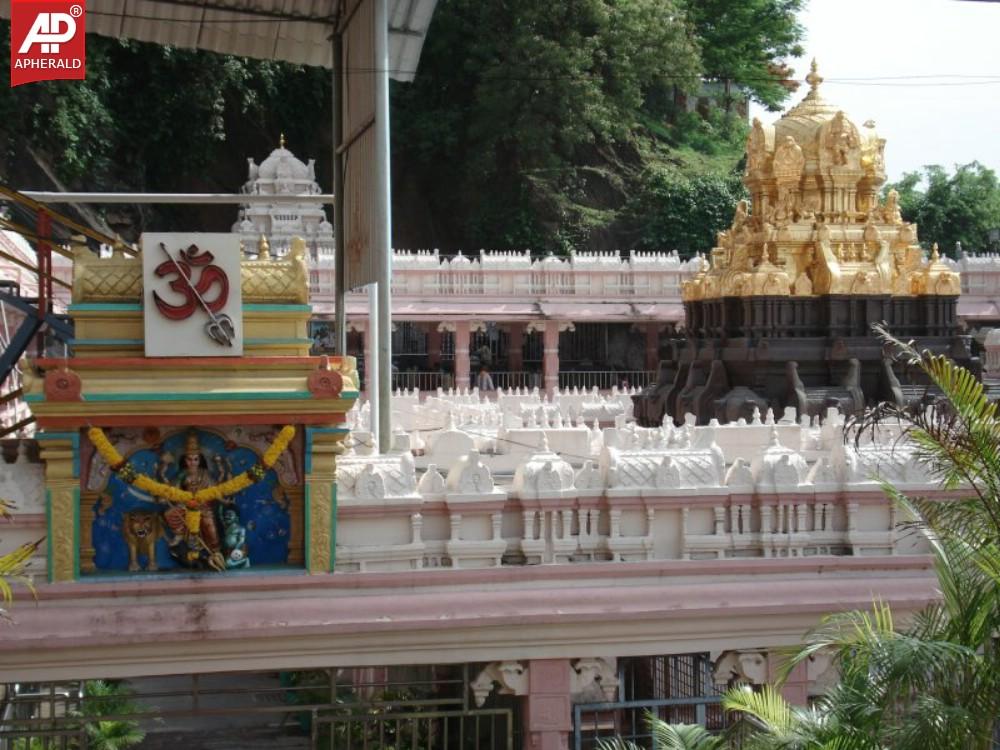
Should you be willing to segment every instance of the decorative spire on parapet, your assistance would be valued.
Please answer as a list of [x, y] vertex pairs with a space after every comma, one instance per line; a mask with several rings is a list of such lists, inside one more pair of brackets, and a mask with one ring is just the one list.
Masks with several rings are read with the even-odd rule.
[[681, 286], [684, 301], [712, 300], [727, 297], [814, 297], [822, 295], [890, 295], [898, 297], [958, 294], [959, 276], [933, 258], [926, 261], [917, 240], [917, 226], [902, 221], [898, 192], [890, 191], [883, 203], [878, 194], [886, 178], [884, 154], [886, 140], [878, 136], [870, 119], [859, 129], [844, 111], [822, 99], [818, 90], [823, 80], [814, 59], [807, 79], [810, 89], [805, 98], [770, 126], [755, 118], [746, 142], [746, 171], [744, 179], [752, 200], [738, 202], [730, 229], [718, 233], [716, 247], [711, 251], [709, 267], [699, 270]]

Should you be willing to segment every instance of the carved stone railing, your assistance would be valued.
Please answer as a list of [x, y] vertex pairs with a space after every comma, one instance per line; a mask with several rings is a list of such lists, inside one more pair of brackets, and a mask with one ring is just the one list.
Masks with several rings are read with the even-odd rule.
[[[394, 295], [431, 298], [442, 295], [471, 297], [504, 298], [509, 297], [571, 299], [644, 299], [679, 303], [681, 282], [697, 269], [692, 261], [683, 261], [676, 252], [632, 252], [623, 258], [618, 252], [604, 253], [577, 252], [565, 257], [534, 257], [528, 252], [506, 251], [482, 251], [476, 256], [442, 256], [436, 251], [415, 251], [395, 250], [393, 258], [392, 290]], [[335, 274], [332, 253], [321, 249], [317, 254], [310, 272], [310, 291], [313, 302], [333, 302]]]
[[845, 446], [840, 424], [818, 427], [787, 422], [723, 427], [609, 428], [597, 433], [581, 425], [498, 431], [492, 444], [487, 424], [458, 429], [452, 424], [420, 443], [417, 457], [408, 452], [378, 456], [349, 455], [342, 458], [338, 491], [338, 570], [411, 570], [435, 567], [470, 568], [597, 561], [628, 562], [827, 556], [889, 556], [926, 550], [919, 535], [898, 533], [896, 512], [873, 477], [879, 476], [902, 488], [934, 495], [935, 483], [904, 444]]

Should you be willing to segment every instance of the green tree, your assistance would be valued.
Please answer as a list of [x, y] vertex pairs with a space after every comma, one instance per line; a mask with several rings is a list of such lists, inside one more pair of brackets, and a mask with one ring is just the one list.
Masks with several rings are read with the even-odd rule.
[[87, 737], [86, 747], [90, 750], [124, 750], [142, 742], [146, 733], [140, 729], [137, 721], [124, 718], [141, 710], [133, 698], [133, 692], [124, 683], [116, 681], [92, 680], [84, 683], [82, 714], [87, 718], [84, 727]]
[[701, 55], [705, 75], [748, 92], [753, 98], [772, 109], [777, 109], [789, 93], [789, 71], [784, 58], [800, 56], [805, 52], [800, 44], [804, 28], [794, 19], [803, 6], [803, 0], [747, 0], [740, 2], [725, 0], [685, 0], [684, 7], [701, 43]]
[[924, 167], [922, 172], [907, 172], [898, 183], [887, 185], [886, 190], [895, 189], [899, 192], [901, 211], [904, 219], [918, 224], [921, 243], [928, 247], [937, 242], [942, 252], [952, 253], [956, 242], [960, 242], [965, 250], [981, 250], [988, 246], [988, 230], [1000, 228], [1000, 183], [995, 172], [976, 162], [957, 166], [951, 176], [942, 166], [932, 165]]
[[[594, 0], [542, 3], [520, 0], [504, 3], [452, 0], [438, 4], [415, 83], [393, 88], [395, 217], [401, 220], [397, 245], [431, 240], [444, 248], [510, 246], [547, 250], [675, 247], [678, 243], [707, 251], [717, 225], [701, 227], [698, 244], [666, 234], [674, 225], [649, 219], [663, 213], [689, 225], [703, 222], [697, 205], [690, 214], [684, 198], [661, 206], [654, 198], [666, 170], [684, 177], [707, 174], [727, 180], [741, 158], [745, 126], [735, 117], [703, 120], [676, 105], [677, 94], [699, 94], [708, 61], [722, 65], [713, 49], [719, 31], [694, 3], [680, 0]], [[780, 66], [782, 54], [793, 52], [802, 29], [794, 21], [798, 2], [754, 2], [757, 13], [744, 14], [737, 0], [714, 2], [743, 41], [732, 62], [731, 80], [773, 104], [788, 94], [767, 64]], [[729, 194], [710, 212], [731, 214]], [[406, 236], [417, 227], [419, 236]]]

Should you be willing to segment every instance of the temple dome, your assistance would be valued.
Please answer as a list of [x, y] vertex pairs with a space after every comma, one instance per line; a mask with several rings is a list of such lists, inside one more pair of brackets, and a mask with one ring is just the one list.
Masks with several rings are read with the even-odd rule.
[[259, 177], [263, 179], [274, 179], [311, 180], [312, 176], [308, 166], [300, 160], [290, 151], [282, 145], [272, 151], [266, 159], [259, 165]]

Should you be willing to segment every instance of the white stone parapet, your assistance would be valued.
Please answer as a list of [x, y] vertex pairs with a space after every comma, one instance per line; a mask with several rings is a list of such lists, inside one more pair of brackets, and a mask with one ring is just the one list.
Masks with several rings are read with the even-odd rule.
[[[696, 259], [683, 261], [676, 252], [632, 252], [624, 256], [616, 252], [572, 252], [567, 256], [532, 256], [529, 251], [483, 250], [473, 257], [460, 253], [451, 257], [443, 256], [436, 250], [397, 250], [393, 254], [392, 293], [397, 296], [431, 298], [443, 295], [476, 298], [539, 298], [648, 300], [652, 303], [680, 304], [681, 282], [697, 270]], [[317, 250], [315, 266], [311, 270], [311, 297], [314, 303], [332, 304], [334, 297], [335, 271], [333, 249], [321, 246]]]

